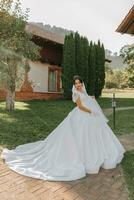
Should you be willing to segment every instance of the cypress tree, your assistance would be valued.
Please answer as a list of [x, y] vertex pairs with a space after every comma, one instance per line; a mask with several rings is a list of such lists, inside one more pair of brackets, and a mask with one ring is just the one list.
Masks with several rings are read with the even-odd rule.
[[84, 80], [86, 86], [87, 81], [87, 77], [88, 63], [88, 45], [89, 47], [88, 39], [85, 37], [80, 36], [78, 33], [77, 31], [75, 34], [75, 74], [80, 75]]
[[85, 86], [87, 86], [88, 80], [88, 61], [89, 47], [88, 39], [85, 37], [81, 37], [81, 55], [80, 60], [81, 58], [80, 74], [82, 77], [85, 83]]
[[75, 74], [80, 75], [81, 63], [81, 45], [80, 36], [78, 32], [76, 32], [75, 35]]
[[98, 98], [99, 96], [99, 91], [100, 85], [99, 87], [100, 83], [100, 73], [99, 75], [100, 69], [100, 58], [101, 60], [100, 53], [100, 42], [99, 40], [97, 44], [95, 44], [96, 57], [95, 61], [96, 59], [95, 66], [95, 97]]
[[105, 52], [103, 44], [102, 46], [99, 40], [97, 44], [93, 44], [91, 41], [89, 46], [88, 38], [80, 36], [78, 32], [74, 33], [76, 34], [71, 33], [71, 34], [66, 36], [65, 39], [63, 51], [63, 67], [62, 78], [63, 92], [64, 96], [67, 100], [71, 98], [72, 90], [71, 92], [72, 86], [72, 79], [74, 75], [78, 75], [82, 76], [83, 80], [84, 80], [87, 91], [90, 95], [94, 95], [97, 99], [100, 95], [105, 83]]
[[63, 52], [63, 67], [62, 78], [63, 94], [66, 99], [70, 99], [72, 94], [72, 90], [71, 92], [72, 86], [72, 80], [75, 73], [75, 42], [74, 37], [72, 32], [71, 34], [66, 36], [65, 39], [64, 47]]
[[100, 48], [100, 52], [101, 58], [100, 63], [101, 61], [100, 65], [101, 63], [100, 68], [101, 68], [100, 71], [99, 76], [100, 74], [100, 83], [99, 92], [99, 96], [101, 96], [102, 90], [104, 88], [105, 82], [105, 51], [103, 43]]
[[95, 97], [98, 98], [100, 96], [105, 83], [105, 52], [103, 44], [102, 46], [99, 39], [98, 42], [95, 49], [96, 49], [96, 59], [95, 74]]
[[95, 93], [95, 69], [96, 65], [95, 60], [95, 53], [96, 53], [95, 49], [95, 45], [91, 44], [93, 43], [91, 41], [89, 47], [88, 63], [88, 83], [87, 88], [88, 92], [90, 95], [94, 95]]
[[85, 36], [84, 38], [84, 42], [83, 40], [84, 46], [84, 53], [85, 51], [84, 55], [85, 67], [84, 71], [85, 75], [85, 84], [87, 87], [88, 79], [88, 63], [89, 49], [89, 43], [87, 38]]

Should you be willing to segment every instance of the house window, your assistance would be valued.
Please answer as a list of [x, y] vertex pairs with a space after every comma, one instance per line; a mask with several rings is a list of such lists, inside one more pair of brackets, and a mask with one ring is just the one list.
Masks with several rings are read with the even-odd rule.
[[57, 71], [55, 70], [49, 69], [49, 82], [48, 86], [49, 84], [48, 90], [54, 92], [58, 91], [57, 90]]

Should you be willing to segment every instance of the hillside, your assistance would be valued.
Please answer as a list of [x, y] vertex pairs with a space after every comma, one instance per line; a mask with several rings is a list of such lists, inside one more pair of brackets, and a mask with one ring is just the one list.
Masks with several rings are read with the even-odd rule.
[[72, 30], [68, 30], [60, 27], [52, 26], [48, 24], [38, 23], [34, 22], [30, 22], [34, 24], [35, 24], [40, 27], [44, 29], [45, 30], [55, 33], [62, 36], [62, 37], [66, 37], [64, 36], [67, 35], [71, 33], [72, 32], [74, 32]]

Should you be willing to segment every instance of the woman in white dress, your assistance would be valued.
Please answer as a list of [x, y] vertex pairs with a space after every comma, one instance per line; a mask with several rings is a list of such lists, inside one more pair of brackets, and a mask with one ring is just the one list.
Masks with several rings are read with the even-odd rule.
[[86, 176], [86, 174], [95, 174], [99, 173], [99, 168], [110, 169], [115, 168], [118, 163], [120, 163], [124, 155], [125, 149], [114, 134], [111, 129], [107, 124], [108, 120], [104, 115], [101, 109], [96, 100], [87, 94], [84, 83], [80, 76], [75, 76], [72, 91], [72, 99], [77, 105], [57, 127], [43, 140], [38, 140], [40, 141], [19, 145], [14, 149], [10, 150], [6, 148], [3, 149], [1, 156], [5, 161], [9, 168], [23, 175], [39, 179], [54, 181], [70, 181], [74, 180], [79, 179]]

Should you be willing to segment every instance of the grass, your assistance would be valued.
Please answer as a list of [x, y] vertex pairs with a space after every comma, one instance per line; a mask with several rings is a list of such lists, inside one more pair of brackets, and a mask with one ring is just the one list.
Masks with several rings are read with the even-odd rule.
[[5, 109], [5, 104], [4, 102], [0, 102], [0, 145], [6, 147], [11, 148], [17, 146], [17, 145], [30, 142], [45, 138], [66, 116], [69, 112], [74, 106], [74, 104], [70, 101], [58, 101], [54, 100], [56, 101], [42, 101], [20, 102], [16, 102], [16, 106], [14, 111], [8, 113]]
[[[116, 114], [116, 118], [115, 116], [116, 122], [116, 129], [114, 130], [115, 134], [121, 135], [126, 134], [133, 133], [134, 135], [134, 109], [130, 109], [132, 110], [127, 110], [117, 111]], [[110, 121], [109, 120], [109, 124], [112, 128], [113, 126], [113, 116], [111, 115], [108, 117]]]
[[[11, 148], [24, 143], [33, 142], [40, 139], [44, 139], [67, 115], [75, 106], [73, 102], [68, 100], [51, 100], [47, 101], [40, 101], [20, 102], [16, 102], [15, 106], [15, 110], [11, 112], [7, 112], [5, 109], [5, 102], [0, 102], [0, 145], [5, 147]], [[116, 117], [117, 121], [117, 133], [122, 133], [130, 131], [131, 132], [133, 131], [134, 123], [133, 114], [134, 116], [133, 110], [129, 111], [121, 111], [120, 110], [121, 114], [117, 113]], [[103, 108], [108, 108], [111, 102], [109, 98], [102, 98], [98, 100], [100, 104]], [[119, 104], [122, 106], [132, 106], [133, 102], [131, 101], [134, 99], [118, 99]], [[110, 115], [110, 124], [112, 127], [112, 118]]]
[[[115, 128], [114, 133], [119, 135], [133, 133], [134, 135], [134, 109], [130, 109], [132, 110], [124, 110], [116, 112], [116, 130]], [[123, 170], [123, 172], [129, 193], [130, 200], [134, 200], [134, 150], [132, 151], [130, 151], [126, 152], [122, 162], [121, 163]], [[112, 128], [113, 119], [112, 121], [112, 116], [113, 115], [109, 116], [109, 120], [110, 120], [109, 124]]]
[[[116, 106], [119, 107], [127, 107], [134, 106], [134, 98], [117, 98], [115, 99], [116, 103]], [[98, 100], [98, 101], [102, 108], [111, 108], [112, 106], [112, 98], [108, 97], [103, 97]]]
[[127, 185], [129, 191], [130, 197], [131, 200], [134, 200], [134, 149], [133, 151], [129, 151], [125, 153], [125, 156], [122, 162], [123, 171]]

